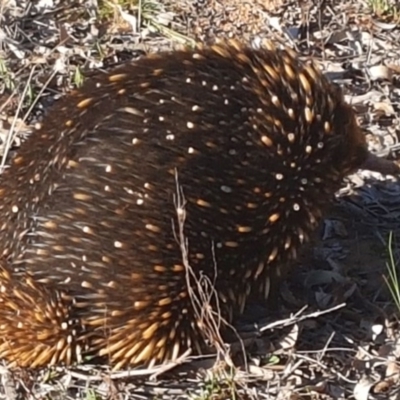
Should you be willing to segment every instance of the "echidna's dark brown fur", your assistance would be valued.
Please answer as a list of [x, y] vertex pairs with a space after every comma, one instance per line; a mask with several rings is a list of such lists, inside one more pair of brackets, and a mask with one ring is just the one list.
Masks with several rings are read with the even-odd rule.
[[107, 357], [115, 368], [158, 363], [175, 359], [189, 347], [200, 352], [203, 341], [187, 288], [186, 271], [177, 237], [176, 207], [177, 181], [184, 192], [186, 216], [184, 231], [188, 244], [189, 263], [195, 274], [204, 273], [212, 279], [217, 269], [216, 288], [224, 315], [230, 316], [233, 310], [242, 310], [250, 292], [268, 294], [268, 276], [292, 258], [315, 227], [345, 175], [362, 166], [368, 156], [363, 134], [357, 125], [352, 109], [345, 104], [341, 93], [329, 83], [312, 64], [302, 64], [290, 50], [279, 50], [270, 45], [260, 51], [231, 43], [146, 57], [89, 81], [78, 91], [58, 102], [43, 124], [23, 145], [11, 166], [3, 175], [0, 187], [0, 250], [8, 269], [0, 276], [3, 286], [0, 295], [0, 355], [19, 366], [36, 366], [79, 361], [81, 352], [88, 347]]

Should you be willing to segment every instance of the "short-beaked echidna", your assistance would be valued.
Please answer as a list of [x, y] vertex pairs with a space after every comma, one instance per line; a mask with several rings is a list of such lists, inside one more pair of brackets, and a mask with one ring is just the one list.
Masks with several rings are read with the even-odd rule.
[[[312, 63], [302, 62], [292, 50], [275, 48], [271, 43], [258, 50], [235, 43], [222, 44], [148, 56], [87, 81], [81, 89], [57, 102], [41, 127], [28, 138], [2, 177], [0, 187], [0, 250], [7, 268], [0, 277], [3, 283], [0, 293], [0, 356], [22, 366], [68, 363], [78, 359], [82, 349], [96, 349], [99, 355], [107, 356], [115, 368], [172, 361], [189, 347], [200, 352], [204, 341], [189, 291], [178, 221], [180, 213], [185, 215], [183, 232], [186, 242], [188, 263], [196, 277], [207, 276], [213, 281], [223, 315], [230, 320], [233, 311], [242, 310], [250, 293], [268, 296], [269, 276], [292, 258], [314, 229], [346, 175], [363, 166], [395, 172], [397, 168], [386, 162], [378, 162], [368, 153], [363, 133], [357, 124], [353, 110], [344, 100], [340, 90], [327, 81]], [[194, 284], [191, 293], [200, 296]], [[210, 305], [216, 309], [215, 297]]]

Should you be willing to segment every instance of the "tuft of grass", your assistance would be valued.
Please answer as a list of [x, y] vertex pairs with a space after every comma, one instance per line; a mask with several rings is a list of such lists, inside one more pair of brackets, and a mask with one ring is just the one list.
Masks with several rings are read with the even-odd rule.
[[5, 62], [1, 57], [0, 59], [0, 81], [2, 81], [4, 85], [4, 86], [7, 90], [12, 91], [14, 90], [16, 86], [14, 80], [10, 71], [9, 71]]
[[165, 7], [159, 1], [155, 0], [139, 0], [139, 7], [138, 12], [139, 20], [143, 22], [150, 30], [154, 30], [159, 32], [165, 36], [175, 41], [185, 45], [194, 46], [195, 44], [194, 40], [180, 33], [168, 26], [168, 20], [171, 16], [165, 11]]
[[128, 11], [131, 10], [138, 6], [139, 0], [102, 0], [98, 2], [99, 7], [98, 12], [100, 19], [104, 20], [108, 20], [113, 18], [118, 19], [118, 9], [114, 6], [117, 5]]
[[101, 400], [101, 396], [96, 393], [94, 389], [88, 389], [85, 395], [85, 400]]
[[84, 76], [82, 73], [81, 69], [77, 66], [74, 73], [73, 80], [74, 85], [78, 88], [80, 88], [83, 84], [84, 80]]
[[194, 45], [194, 41], [171, 27], [173, 19], [174, 13], [168, 12], [166, 7], [161, 0], [104, 0], [99, 3], [99, 8], [98, 13], [101, 20], [106, 21], [114, 20], [117, 25], [124, 19], [121, 14], [121, 10], [137, 19], [137, 25], [135, 28], [139, 30], [144, 27], [151, 31], [156, 31], [168, 38], [185, 45]]
[[400, 22], [400, 10], [399, 6], [396, 1], [390, 0], [369, 0], [368, 5], [372, 12], [375, 16], [381, 19], [388, 20], [395, 22]]
[[394, 302], [399, 312], [400, 312], [400, 289], [398, 273], [397, 268], [398, 263], [394, 256], [393, 251], [393, 232], [390, 232], [389, 237], [388, 246], [389, 260], [386, 264], [388, 272], [388, 277], [384, 275], [384, 279], [389, 289]]
[[237, 400], [240, 398], [239, 396], [237, 384], [235, 381], [235, 372], [233, 368], [231, 368], [230, 371], [223, 371], [210, 373], [208, 377], [203, 383], [198, 393], [192, 394], [189, 398], [192, 400], [224, 400], [228, 399], [233, 400]]

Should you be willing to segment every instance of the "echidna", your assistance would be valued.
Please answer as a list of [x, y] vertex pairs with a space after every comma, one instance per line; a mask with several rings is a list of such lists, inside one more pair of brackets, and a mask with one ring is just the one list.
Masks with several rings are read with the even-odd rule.
[[[175, 359], [188, 348], [201, 353], [204, 342], [201, 319], [192, 300], [202, 295], [192, 278], [208, 277], [214, 284], [223, 316], [230, 321], [234, 310], [242, 310], [250, 293], [268, 296], [269, 278], [294, 257], [314, 229], [346, 175], [364, 166], [397, 173], [396, 166], [369, 155], [362, 130], [358, 127], [353, 110], [344, 100], [340, 90], [326, 80], [314, 64], [300, 61], [291, 50], [275, 48], [272, 44], [258, 50], [232, 42], [149, 56], [121, 66], [112, 72], [86, 82], [81, 89], [57, 102], [39, 130], [35, 131], [21, 147], [10, 168], [3, 174], [0, 189], [0, 251], [8, 267], [0, 278], [4, 285], [0, 293], [0, 356], [18, 365], [31, 366], [72, 362], [80, 359], [82, 349], [95, 350], [100, 356], [107, 356], [114, 368], [144, 364], [149, 365]], [[209, 306], [216, 311], [218, 299], [214, 295]]]

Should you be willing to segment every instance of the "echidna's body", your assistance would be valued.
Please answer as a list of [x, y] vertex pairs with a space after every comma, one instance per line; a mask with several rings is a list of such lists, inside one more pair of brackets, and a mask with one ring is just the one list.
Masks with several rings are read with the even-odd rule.
[[[58, 102], [40, 130], [36, 131], [21, 148], [11, 167], [3, 176], [0, 191], [0, 249], [17, 275], [25, 270], [48, 289], [61, 288], [79, 297], [65, 321], [76, 317], [93, 338], [88, 337], [91, 348], [98, 348], [117, 367], [174, 359], [191, 345], [196, 351], [202, 343], [187, 286], [187, 277], [179, 241], [176, 194], [183, 196], [186, 215], [184, 227], [190, 266], [196, 274], [204, 273], [213, 280], [217, 270], [216, 287], [222, 308], [229, 312], [242, 308], [250, 291], [268, 294], [268, 275], [293, 256], [313, 228], [346, 174], [361, 166], [367, 156], [363, 135], [356, 125], [353, 114], [338, 92], [310, 65], [304, 65], [288, 52], [271, 49], [257, 51], [235, 46], [220, 45], [212, 48], [147, 57], [86, 83], [81, 90]], [[69, 360], [46, 335], [50, 331], [30, 324], [29, 315], [13, 323], [3, 324], [6, 315], [14, 315], [10, 299], [2, 293], [3, 300], [0, 315], [0, 354], [22, 365], [32, 364], [25, 340], [49, 343], [48, 351], [56, 362]], [[69, 346], [57, 330], [61, 349]], [[49, 306], [48, 320], [52, 321], [54, 308]]]

